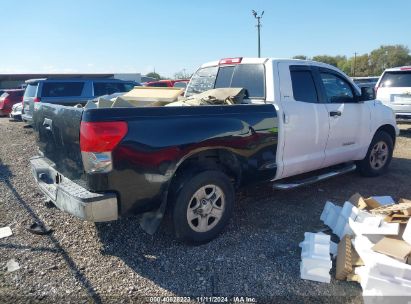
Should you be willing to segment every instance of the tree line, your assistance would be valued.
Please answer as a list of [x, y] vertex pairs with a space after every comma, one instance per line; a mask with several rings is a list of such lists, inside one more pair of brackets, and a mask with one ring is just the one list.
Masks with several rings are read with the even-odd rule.
[[325, 63], [338, 67], [348, 75], [353, 77], [366, 76], [379, 76], [387, 68], [389, 68], [407, 65], [411, 65], [411, 57], [409, 48], [404, 45], [383, 45], [376, 49], [373, 50], [369, 53], [348, 57], [340, 55], [335, 56], [323, 55], [319, 55], [309, 58], [304, 55], [299, 55], [292, 57], [295, 59], [302, 59], [306, 60], [308, 59]]

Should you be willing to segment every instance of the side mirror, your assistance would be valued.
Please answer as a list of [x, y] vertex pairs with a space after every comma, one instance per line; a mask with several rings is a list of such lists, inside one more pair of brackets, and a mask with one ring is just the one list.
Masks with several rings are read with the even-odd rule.
[[361, 87], [361, 95], [359, 100], [361, 101], [374, 100], [376, 97], [375, 91], [373, 87]]

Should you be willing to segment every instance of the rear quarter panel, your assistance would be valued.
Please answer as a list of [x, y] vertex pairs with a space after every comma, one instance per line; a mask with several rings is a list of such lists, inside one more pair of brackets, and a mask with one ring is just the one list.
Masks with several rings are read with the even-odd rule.
[[121, 214], [127, 213], [131, 210], [142, 212], [158, 207], [177, 168], [190, 156], [202, 151], [214, 149], [230, 151], [235, 154], [241, 164], [244, 182], [256, 182], [263, 179], [270, 179], [274, 177], [276, 171], [277, 133], [277, 116], [273, 105], [235, 105], [231, 106], [171, 107], [153, 108], [111, 109], [85, 110], [82, 121], [114, 121], [123, 120], [128, 122], [128, 132], [126, 136], [113, 152], [113, 171], [107, 175], [101, 176], [95, 175], [89, 178], [89, 184], [93, 191], [106, 190], [118, 191], [121, 202]]

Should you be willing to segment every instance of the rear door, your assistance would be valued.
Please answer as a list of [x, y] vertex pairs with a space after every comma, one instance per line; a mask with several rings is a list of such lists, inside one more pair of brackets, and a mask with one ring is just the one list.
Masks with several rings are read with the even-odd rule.
[[394, 109], [397, 114], [404, 113], [411, 114], [411, 69], [402, 69], [404, 70], [392, 71], [386, 71], [383, 75], [378, 85], [377, 92], [377, 99], [382, 101], [386, 104]]
[[291, 65], [285, 62], [279, 62], [278, 69], [280, 82], [281, 100], [281, 104], [283, 112], [283, 125], [284, 143], [282, 156], [283, 168], [283, 172], [279, 178], [282, 178], [314, 170], [321, 168], [325, 157], [325, 151], [329, 129], [328, 113], [320, 92], [319, 85], [314, 77], [313, 70], [310, 66], [304, 65]]
[[368, 136], [370, 129], [370, 109], [367, 103], [359, 102], [358, 94], [352, 84], [341, 74], [334, 70], [323, 68], [319, 68], [317, 74], [320, 80], [321, 88], [326, 99], [327, 118], [329, 121], [329, 134], [325, 152], [325, 159], [323, 166], [325, 167], [357, 159], [363, 150], [363, 145], [368, 142], [363, 139]]

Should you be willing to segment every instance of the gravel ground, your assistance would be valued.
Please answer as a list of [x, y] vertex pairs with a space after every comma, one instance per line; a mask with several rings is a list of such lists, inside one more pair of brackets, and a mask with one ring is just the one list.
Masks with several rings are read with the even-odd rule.
[[[411, 170], [411, 125], [401, 125], [402, 133], [398, 140], [390, 172], [384, 176], [376, 178], [364, 178], [352, 173], [297, 190], [282, 192], [272, 190], [269, 185], [259, 185], [242, 190], [237, 196], [237, 204], [234, 217], [224, 234], [210, 243], [196, 247], [190, 247], [176, 242], [164, 224], [154, 236], [149, 236], [140, 229], [137, 218], [132, 217], [111, 223], [97, 224], [81, 221], [54, 208], [47, 208], [39, 191], [33, 181], [28, 164], [29, 157], [35, 155], [34, 131], [20, 122], [11, 122], [6, 118], [0, 118], [0, 226], [10, 226], [13, 232], [12, 236], [0, 240], [0, 303], [50, 302], [85, 303], [91, 302], [104, 303], [142, 301], [149, 302], [151, 296], [191, 296], [191, 301], [196, 296], [242, 296], [255, 297], [260, 303], [269, 301], [318, 302], [335, 302], [362, 303], [361, 287], [356, 283], [332, 280], [330, 284], [301, 280], [299, 272], [300, 251], [298, 244], [303, 240], [305, 231], [317, 231], [323, 227], [319, 219], [326, 199], [341, 204], [357, 191], [365, 195], [390, 195], [397, 199], [401, 197], [411, 198], [409, 174]], [[47, 236], [33, 235], [24, 228], [35, 220], [42, 223], [55, 231]], [[20, 265], [20, 270], [6, 274], [5, 266], [10, 259], [15, 259]]]

